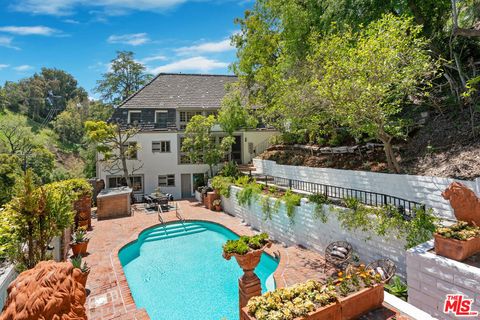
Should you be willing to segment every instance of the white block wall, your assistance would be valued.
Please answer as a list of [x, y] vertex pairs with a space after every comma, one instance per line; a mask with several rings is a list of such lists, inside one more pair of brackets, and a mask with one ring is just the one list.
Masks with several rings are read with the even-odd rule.
[[[395, 262], [398, 273], [404, 277], [406, 276], [405, 245], [405, 240], [397, 240], [393, 234], [389, 240], [369, 233], [343, 230], [336, 216], [336, 212], [330, 212], [329, 206], [324, 206], [329, 220], [325, 223], [313, 218], [314, 203], [308, 203], [306, 199], [302, 199], [301, 207], [296, 207], [294, 224], [291, 224], [286, 212], [285, 204], [281, 205], [279, 212], [273, 214], [272, 220], [264, 220], [261, 206], [259, 201], [253, 202], [250, 207], [239, 206], [236, 195], [240, 188], [231, 186], [231, 194], [229, 199], [222, 198], [222, 202], [225, 212], [243, 219], [254, 228], [269, 234], [271, 238], [289, 245], [294, 245], [298, 244], [323, 254], [329, 243], [342, 240], [349, 241], [363, 262], [368, 263], [381, 258], [388, 258]], [[275, 200], [271, 200], [273, 205]]]
[[[293, 179], [335, 186], [379, 193], [395, 196], [408, 200], [422, 203], [431, 208], [441, 217], [455, 220], [452, 209], [448, 201], [444, 200], [441, 194], [455, 179], [437, 177], [396, 174], [390, 174], [348, 170], [344, 170], [325, 168], [317, 168], [298, 166], [279, 165], [272, 161], [255, 158], [253, 162], [257, 169], [257, 173], [270, 175], [289, 179]], [[463, 183], [480, 195], [480, 179], [476, 181], [471, 181], [455, 180]]]
[[10, 265], [0, 277], [0, 310], [2, 309], [7, 298], [7, 289], [11, 282], [17, 278], [18, 274], [15, 270], [14, 266]]
[[447, 294], [462, 294], [471, 299], [475, 299], [473, 310], [480, 312], [480, 268], [474, 267], [467, 264], [436, 255], [431, 249], [433, 249], [433, 240], [408, 250], [407, 255], [407, 279], [409, 296], [408, 301], [409, 303], [439, 319], [460, 319], [451, 314], [447, 315], [443, 313], [444, 302]]

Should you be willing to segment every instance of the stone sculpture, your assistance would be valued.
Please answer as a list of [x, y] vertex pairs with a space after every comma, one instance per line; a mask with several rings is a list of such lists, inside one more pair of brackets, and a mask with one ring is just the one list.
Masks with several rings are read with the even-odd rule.
[[63, 262], [45, 261], [37, 264], [34, 268], [21, 273], [16, 280], [11, 283], [8, 289], [8, 297], [1, 315], [0, 320], [87, 320], [85, 308], [86, 295], [85, 288], [79, 280], [81, 279], [81, 270], [76, 268], [69, 262]]
[[473, 191], [463, 184], [458, 182], [453, 182], [442, 194], [443, 198], [450, 201], [451, 206], [454, 210], [455, 217], [460, 221], [464, 221], [472, 225], [480, 226], [480, 200]]

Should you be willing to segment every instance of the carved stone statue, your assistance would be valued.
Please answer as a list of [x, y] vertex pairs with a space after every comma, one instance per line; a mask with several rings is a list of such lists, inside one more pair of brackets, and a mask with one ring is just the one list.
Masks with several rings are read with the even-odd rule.
[[70, 262], [63, 262], [59, 263], [52, 261], [45, 261], [37, 264], [34, 268], [21, 273], [16, 280], [11, 283], [8, 289], [8, 297], [4, 307], [3, 312], [0, 316], [0, 320], [87, 320], [85, 308], [86, 295], [84, 286], [78, 280], [81, 276], [81, 270], [73, 267]]
[[452, 207], [457, 220], [467, 222], [472, 225], [480, 226], [480, 200], [473, 191], [463, 184], [457, 182], [453, 182], [442, 194], [443, 198], [450, 201]]

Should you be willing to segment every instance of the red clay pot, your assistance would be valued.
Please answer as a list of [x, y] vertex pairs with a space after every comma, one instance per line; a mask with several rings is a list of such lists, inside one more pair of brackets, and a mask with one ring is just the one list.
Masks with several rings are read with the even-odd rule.
[[81, 283], [86, 289], [86, 285], [87, 281], [90, 271], [90, 270], [86, 272], [82, 272], [78, 277], [78, 282]]
[[[341, 307], [339, 303], [333, 303], [316, 310], [303, 317], [296, 318], [293, 320], [341, 320]], [[240, 320], [256, 320], [256, 318], [248, 314], [248, 307], [243, 308], [241, 313]]]
[[356, 319], [365, 314], [373, 310], [381, 307], [384, 300], [384, 284], [379, 284], [370, 288], [366, 288], [344, 298], [340, 298], [341, 314], [341, 320], [351, 320]]
[[272, 244], [269, 240], [265, 246], [261, 248], [256, 250], [250, 251], [243, 255], [240, 255], [235, 253], [231, 254], [223, 252], [223, 256], [226, 260], [230, 260], [232, 256], [236, 258], [237, 262], [242, 269], [242, 270], [247, 271], [254, 270], [259, 263], [261, 258], [261, 256], [265, 249], [271, 247]]
[[446, 238], [440, 235], [435, 233], [434, 235], [435, 243], [435, 253], [442, 256], [458, 261], [462, 261], [475, 254], [480, 252], [480, 238], [473, 238], [466, 240], [461, 240]]
[[76, 243], [72, 243], [70, 244], [74, 256], [82, 255], [82, 256], [86, 255], [88, 246], [89, 240], [84, 241], [86, 242]]

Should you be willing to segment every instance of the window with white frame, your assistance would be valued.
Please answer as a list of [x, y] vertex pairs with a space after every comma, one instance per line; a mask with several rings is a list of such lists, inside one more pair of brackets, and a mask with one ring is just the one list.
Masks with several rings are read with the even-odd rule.
[[130, 110], [128, 113], [128, 123], [131, 124], [140, 123], [141, 121], [141, 115], [142, 115], [140, 110]]
[[[127, 186], [127, 184], [125, 178], [120, 176], [111, 176], [109, 177], [108, 178], [108, 188], [116, 188], [120, 187]], [[133, 192], [143, 192], [143, 177], [141, 176], [131, 176], [129, 177]]]
[[161, 128], [167, 128], [168, 124], [168, 111], [166, 110], [157, 110], [155, 113], [155, 123]]
[[195, 115], [202, 115], [202, 112], [200, 111], [180, 111], [179, 115], [180, 119], [180, 129], [185, 129], [187, 124], [188, 124]]
[[158, 186], [161, 187], [174, 187], [175, 185], [175, 176], [174, 174], [170, 174], [168, 175], [159, 175], [158, 178]]
[[152, 152], [155, 153], [167, 153], [171, 152], [171, 145], [170, 141], [153, 141], [152, 144]]

